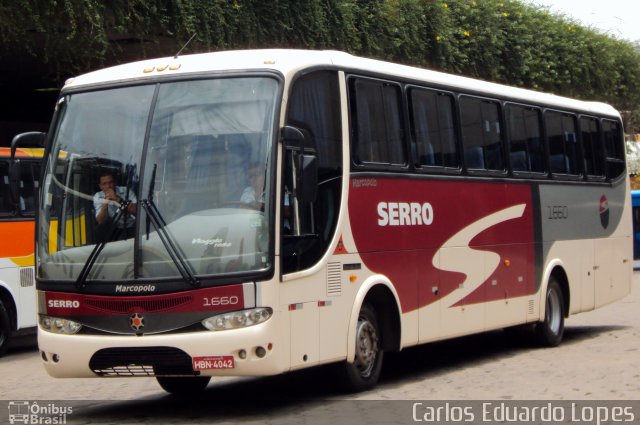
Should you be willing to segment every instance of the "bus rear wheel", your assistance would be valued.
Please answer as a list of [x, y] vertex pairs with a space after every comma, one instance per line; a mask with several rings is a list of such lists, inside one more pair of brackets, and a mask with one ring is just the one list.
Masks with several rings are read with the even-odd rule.
[[2, 300], [0, 300], [0, 356], [4, 355], [7, 351], [11, 334], [11, 325], [8, 311], [4, 305]]
[[195, 376], [197, 377], [156, 377], [157, 380], [160, 386], [167, 392], [174, 395], [192, 395], [203, 391], [207, 386], [211, 378], [212, 377]]
[[545, 300], [545, 316], [544, 320], [536, 325], [536, 331], [537, 341], [542, 345], [548, 347], [554, 347], [560, 344], [563, 337], [564, 329], [564, 316], [565, 318], [564, 296], [560, 285], [555, 277], [551, 277], [547, 289]]
[[356, 332], [356, 337], [355, 358], [353, 363], [345, 362], [344, 367], [345, 386], [347, 390], [355, 392], [364, 391], [373, 388], [377, 383], [379, 379], [382, 367], [383, 354], [381, 337], [382, 337], [375, 312], [374, 308], [369, 304], [363, 304], [358, 317]]

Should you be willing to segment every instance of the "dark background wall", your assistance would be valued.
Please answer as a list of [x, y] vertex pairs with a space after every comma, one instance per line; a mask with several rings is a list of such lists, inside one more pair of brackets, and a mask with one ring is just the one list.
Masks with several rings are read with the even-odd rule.
[[68, 77], [103, 67], [150, 57], [173, 55], [195, 34], [194, 39], [185, 50], [185, 54], [205, 51], [271, 47], [341, 50], [356, 54], [589, 100], [598, 100], [611, 104], [623, 113], [627, 132], [640, 132], [640, 46], [599, 33], [565, 17], [552, 14], [546, 9], [525, 4], [516, 0], [295, 0], [17, 0], [0, 5], [0, 145], [7, 146], [16, 132], [47, 129], [58, 92]]

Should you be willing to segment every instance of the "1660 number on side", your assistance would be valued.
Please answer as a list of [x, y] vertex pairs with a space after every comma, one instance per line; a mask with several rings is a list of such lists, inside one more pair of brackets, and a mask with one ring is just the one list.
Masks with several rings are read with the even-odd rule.
[[548, 219], [568, 219], [569, 215], [569, 213], [568, 206], [564, 205], [551, 205], [547, 207], [548, 209]]

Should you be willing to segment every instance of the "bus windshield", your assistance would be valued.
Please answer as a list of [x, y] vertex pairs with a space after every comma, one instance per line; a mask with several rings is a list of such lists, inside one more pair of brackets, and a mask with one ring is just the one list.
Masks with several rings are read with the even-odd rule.
[[271, 267], [269, 228], [272, 198], [270, 165], [274, 134], [278, 80], [268, 77], [253, 76], [166, 82], [152, 85], [131, 86], [68, 94], [59, 101], [59, 118], [53, 138], [43, 189], [39, 221], [38, 275], [41, 280], [87, 284], [97, 280], [118, 281], [146, 278], [181, 278], [198, 284], [199, 277], [266, 270]]

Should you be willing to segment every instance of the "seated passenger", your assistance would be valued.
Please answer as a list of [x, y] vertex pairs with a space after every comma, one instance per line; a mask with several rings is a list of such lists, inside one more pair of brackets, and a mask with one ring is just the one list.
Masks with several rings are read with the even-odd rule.
[[265, 179], [263, 167], [257, 164], [252, 164], [248, 171], [248, 177], [250, 185], [245, 188], [240, 198], [240, 202], [246, 204], [251, 207], [262, 210], [264, 209], [265, 196], [264, 191], [264, 183]]

